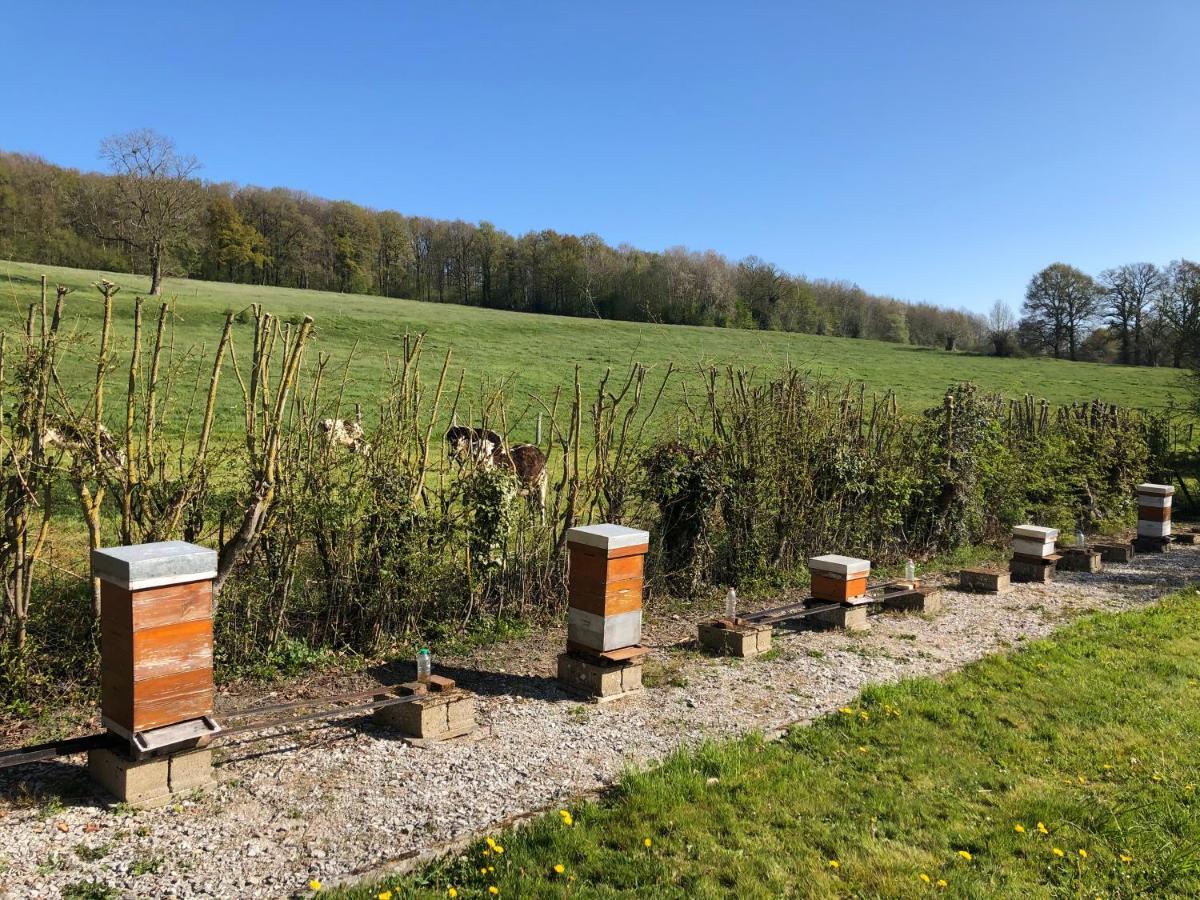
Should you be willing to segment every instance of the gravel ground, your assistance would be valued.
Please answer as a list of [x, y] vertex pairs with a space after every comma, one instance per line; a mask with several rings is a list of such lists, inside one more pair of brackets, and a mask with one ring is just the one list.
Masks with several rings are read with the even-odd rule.
[[[655, 648], [645, 668], [651, 686], [639, 696], [604, 705], [584, 704], [560, 692], [553, 681], [554, 655], [565, 639], [561, 630], [478, 650], [462, 659], [439, 660], [438, 670], [479, 693], [481, 736], [422, 749], [410, 747], [364, 719], [341, 720], [254, 742], [232, 740], [219, 751], [220, 784], [170, 807], [138, 812], [104, 805], [82, 774], [81, 758], [0, 773], [0, 897], [58, 897], [69, 884], [90, 880], [119, 889], [127, 897], [281, 897], [303, 890], [312, 877], [330, 884], [356, 877], [610, 784], [629, 766], [645, 766], [681, 746], [756, 730], [768, 733], [819, 716], [851, 701], [865, 684], [952, 671], [980, 657], [1048, 634], [1078, 613], [1093, 610], [1122, 610], [1152, 602], [1177, 587], [1200, 580], [1200, 548], [1178, 548], [1163, 556], [1144, 556], [1095, 576], [1062, 573], [1052, 586], [1017, 586], [1001, 598], [942, 589], [943, 611], [933, 617], [880, 614], [865, 635], [776, 628], [775, 645], [780, 652], [768, 660], [738, 661], [706, 657], [694, 651], [694, 625], [676, 616], [648, 625], [645, 640]], [[410, 673], [382, 668], [315, 692], [406, 679]]]

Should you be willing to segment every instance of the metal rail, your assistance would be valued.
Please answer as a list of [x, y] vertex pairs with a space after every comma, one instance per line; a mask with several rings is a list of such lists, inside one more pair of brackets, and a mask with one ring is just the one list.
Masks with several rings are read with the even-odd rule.
[[[212, 738], [212, 743], [237, 735], [307, 722], [340, 717], [415, 701], [420, 695], [397, 695], [399, 684], [326, 697], [294, 701], [257, 708], [247, 708], [222, 714], [221, 719], [238, 719], [266, 715], [272, 716], [266, 720], [250, 722], [226, 728]], [[128, 742], [113, 733], [105, 731], [74, 738], [0, 751], [0, 769], [44, 761], [97, 749], [128, 749]], [[324, 706], [360, 700], [370, 697], [370, 702], [361, 703], [292, 716], [277, 716], [281, 712], [307, 707]]]
[[[793, 603], [752, 613], [748, 615], [734, 617], [734, 623], [739, 624], [762, 625], [774, 624], [785, 621], [801, 619], [841, 608], [843, 604], [831, 601], [819, 601], [811, 596]], [[906, 582], [888, 580], [868, 584], [866, 596], [872, 607], [878, 607], [887, 596], [899, 596], [905, 593], [920, 593], [914, 589], [908, 587]], [[883, 591], [884, 595], [880, 597], [872, 596], [872, 592]]]

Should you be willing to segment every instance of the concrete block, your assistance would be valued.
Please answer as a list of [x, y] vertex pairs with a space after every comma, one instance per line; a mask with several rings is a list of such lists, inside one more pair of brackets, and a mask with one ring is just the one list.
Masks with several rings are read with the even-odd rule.
[[1038, 583], [1047, 584], [1053, 582], [1056, 566], [1056, 561], [1037, 561], [1037, 562], [1014, 558], [1010, 563], [1010, 573], [1012, 581], [1022, 583]]
[[1140, 535], [1134, 540], [1134, 547], [1137, 553], [1158, 553], [1165, 552], [1169, 549], [1171, 541], [1169, 537], [1152, 537]]
[[1114, 543], [1095, 544], [1094, 549], [1100, 552], [1102, 562], [1124, 564], [1133, 561], [1135, 554], [1134, 547], [1132, 542]]
[[751, 658], [771, 650], [772, 628], [766, 625], [741, 625], [732, 627], [724, 627], [711, 622], [704, 622], [698, 626], [700, 644], [720, 654], [743, 658]]
[[1061, 558], [1058, 562], [1058, 567], [1068, 571], [1074, 571], [1090, 573], [1096, 573], [1102, 571], [1102, 554], [1094, 548], [1085, 548], [1073, 547], [1060, 550]]
[[862, 604], [850, 605], [839, 605], [831, 609], [823, 610], [808, 617], [815, 627], [836, 628], [844, 629], [848, 631], [859, 631], [868, 629], [868, 612], [871, 604]]
[[563, 653], [558, 656], [558, 680], [564, 688], [581, 695], [601, 699], [618, 697], [641, 689], [641, 661], [621, 664], [607, 665], [586, 659], [572, 653]]
[[1174, 534], [1173, 538], [1173, 542], [1178, 544], [1193, 545], [1200, 543], [1200, 533], [1192, 531], [1185, 531]]
[[995, 570], [983, 568], [968, 568], [960, 571], [960, 590], [970, 592], [978, 592], [1004, 594], [1011, 589], [1011, 577], [1009, 572]]
[[374, 720], [379, 724], [396, 730], [407, 736], [419, 738], [434, 738], [442, 736], [449, 730], [447, 709], [450, 703], [446, 695], [418, 695], [415, 700], [376, 709], [373, 714]]
[[214, 784], [216, 780], [212, 764], [212, 749], [207, 748], [175, 754], [168, 757], [169, 767], [169, 785], [171, 793], [181, 793], [205, 787]]
[[465, 729], [473, 729], [476, 723], [476, 703], [474, 697], [464, 692], [456, 692], [455, 696], [451, 698], [447, 706], [447, 727], [450, 732], [457, 733]]
[[883, 605], [886, 610], [909, 613], [923, 613], [932, 614], [940, 611], [942, 607], [941, 599], [936, 593], [916, 590], [905, 590], [883, 595]]
[[150, 807], [164, 804], [170, 799], [170, 764], [168, 758], [154, 758], [142, 761], [134, 761], [115, 751], [106, 748], [88, 751], [88, 773], [91, 780], [122, 802], [135, 806]]

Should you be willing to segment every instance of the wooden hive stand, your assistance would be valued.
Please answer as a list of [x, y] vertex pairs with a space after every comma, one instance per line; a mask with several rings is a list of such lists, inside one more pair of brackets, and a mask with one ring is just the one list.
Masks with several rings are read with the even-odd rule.
[[649, 534], [645, 531], [612, 524], [600, 524], [569, 529], [567, 536], [569, 559], [567, 651], [558, 657], [558, 681], [571, 692], [601, 701], [619, 698], [642, 690], [642, 659], [649, 651], [641, 645], [642, 607], [645, 556], [648, 548]]

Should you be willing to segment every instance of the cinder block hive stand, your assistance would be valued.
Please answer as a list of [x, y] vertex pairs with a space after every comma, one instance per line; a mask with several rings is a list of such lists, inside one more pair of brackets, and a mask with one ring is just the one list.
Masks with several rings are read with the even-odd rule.
[[[476, 732], [476, 703], [473, 695], [457, 687], [453, 679], [431, 674], [428, 681], [415, 681], [400, 685], [396, 694], [414, 697], [411, 701], [378, 708], [373, 713], [374, 720], [379, 724], [399, 732], [403, 739], [414, 746], [421, 747], [438, 742], [469, 736]], [[387, 699], [387, 695], [378, 695], [377, 700]]]
[[212, 580], [216, 574], [216, 552], [184, 542], [174, 541], [95, 550], [92, 557], [93, 572], [101, 581], [101, 703], [103, 727], [129, 746], [128, 751], [108, 749], [89, 750], [88, 771], [93, 780], [121, 801], [144, 807], [164, 803], [175, 795], [213, 782], [211, 751], [204, 746], [220, 729], [213, 720], [212, 633]]
[[644, 558], [648, 548], [649, 535], [647, 531], [608, 524], [570, 528], [567, 537], [569, 564], [567, 650], [558, 657], [557, 673], [560, 684], [573, 693], [602, 702], [624, 697], [642, 690], [642, 659], [649, 651], [640, 645], [644, 575]]

